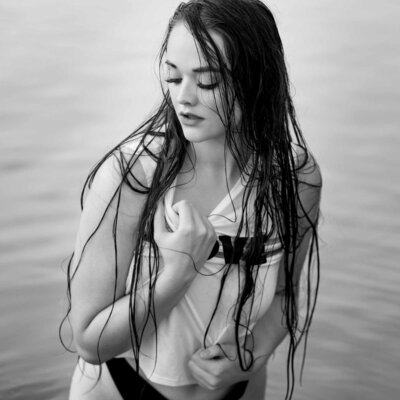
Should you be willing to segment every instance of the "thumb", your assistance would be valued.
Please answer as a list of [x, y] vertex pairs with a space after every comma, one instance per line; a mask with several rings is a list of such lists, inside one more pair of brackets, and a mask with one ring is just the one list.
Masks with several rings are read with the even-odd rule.
[[199, 354], [202, 359], [212, 359], [221, 358], [225, 356], [225, 355], [221, 348], [218, 344], [208, 347], [200, 352], [200, 354]]

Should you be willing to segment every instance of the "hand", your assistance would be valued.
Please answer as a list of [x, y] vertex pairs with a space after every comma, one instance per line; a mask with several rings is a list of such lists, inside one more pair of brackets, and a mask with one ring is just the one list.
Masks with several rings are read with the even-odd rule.
[[193, 355], [188, 364], [189, 369], [199, 385], [210, 390], [216, 390], [227, 386], [231, 386], [241, 381], [248, 380], [250, 376], [254, 371], [243, 371], [240, 367], [237, 352], [236, 345], [223, 345], [223, 351], [219, 345], [214, 345], [204, 349], [200, 349]]
[[164, 204], [160, 202], [156, 211], [154, 221], [154, 237], [164, 262], [164, 276], [169, 275], [175, 279], [178, 276], [191, 280], [196, 276], [198, 270], [203, 266], [209, 255], [216, 241], [216, 234], [211, 224], [206, 217], [202, 216], [191, 204], [184, 200], [174, 204], [173, 209], [178, 217], [177, 229], [173, 232], [168, 231], [166, 226]]

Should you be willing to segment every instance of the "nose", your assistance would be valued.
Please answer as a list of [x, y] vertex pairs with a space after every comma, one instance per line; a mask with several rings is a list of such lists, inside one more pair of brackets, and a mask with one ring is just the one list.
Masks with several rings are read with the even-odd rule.
[[197, 87], [195, 83], [190, 81], [189, 79], [183, 79], [180, 85], [179, 86], [179, 91], [177, 95], [177, 100], [179, 104], [186, 105], [195, 105], [198, 99], [197, 98]]

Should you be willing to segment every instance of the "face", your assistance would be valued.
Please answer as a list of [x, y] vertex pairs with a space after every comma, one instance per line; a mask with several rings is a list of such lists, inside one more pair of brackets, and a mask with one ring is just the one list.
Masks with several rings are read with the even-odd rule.
[[[167, 48], [165, 64], [165, 79], [167, 83], [173, 105], [182, 127], [186, 140], [193, 142], [216, 141], [224, 143], [225, 139], [225, 128], [221, 119], [222, 111], [222, 101], [219, 88], [220, 74], [217, 67], [208, 65], [196, 44], [194, 38], [181, 21], [173, 29], [170, 35]], [[211, 36], [223, 54], [223, 43], [221, 35], [210, 32]]]

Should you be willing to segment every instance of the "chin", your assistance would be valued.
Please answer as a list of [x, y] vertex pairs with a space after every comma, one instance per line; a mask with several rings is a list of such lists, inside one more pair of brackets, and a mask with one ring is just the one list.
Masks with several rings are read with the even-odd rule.
[[183, 133], [185, 137], [189, 142], [196, 143], [200, 143], [210, 141], [220, 141], [225, 138], [225, 134], [215, 134], [207, 132], [205, 132], [202, 130], [194, 129], [190, 127], [182, 126]]

